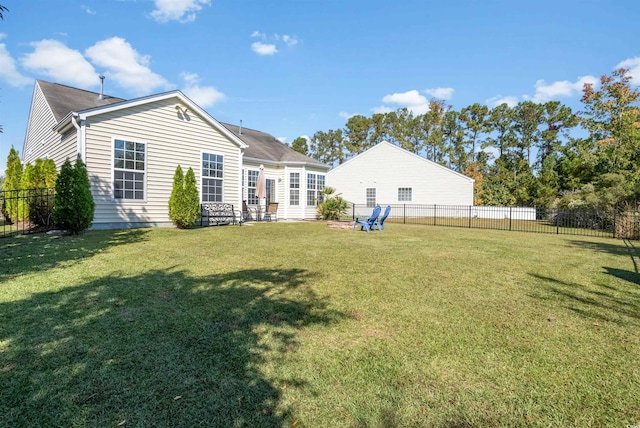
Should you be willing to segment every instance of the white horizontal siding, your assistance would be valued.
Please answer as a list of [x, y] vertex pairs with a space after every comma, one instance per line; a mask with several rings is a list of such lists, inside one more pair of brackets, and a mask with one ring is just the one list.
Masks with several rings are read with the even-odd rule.
[[36, 159], [45, 157], [54, 161], [58, 170], [67, 157], [73, 162], [77, 155], [77, 141], [75, 137], [75, 129], [70, 131], [66, 138], [62, 138], [60, 134], [52, 130], [57, 122], [46, 100], [38, 83], [36, 83], [34, 89], [23, 150], [22, 157], [23, 161], [33, 163]]
[[[240, 150], [236, 145], [196, 114], [189, 112], [188, 117], [180, 116], [174, 107], [177, 100], [165, 100], [91, 117], [87, 120], [85, 145], [87, 169], [91, 179], [96, 207], [94, 226], [98, 228], [103, 224], [114, 224], [118, 223], [160, 225], [171, 224], [168, 215], [168, 201], [171, 193], [175, 169], [180, 164], [185, 174], [190, 166], [194, 171], [200, 192], [202, 151], [224, 156], [224, 170], [223, 197], [225, 202], [237, 205], [240, 188], [239, 176]], [[145, 202], [117, 201], [112, 198], [112, 156], [114, 138], [137, 142], [146, 144], [146, 181]]]
[[[341, 193], [343, 198], [356, 204], [366, 204], [366, 188], [376, 188], [376, 202], [380, 204], [396, 204], [401, 203], [451, 205], [473, 205], [473, 180], [388, 143], [381, 143], [343, 164], [327, 173], [327, 185], [335, 188], [337, 193]], [[398, 188], [412, 188], [412, 198], [410, 202], [398, 200]]]

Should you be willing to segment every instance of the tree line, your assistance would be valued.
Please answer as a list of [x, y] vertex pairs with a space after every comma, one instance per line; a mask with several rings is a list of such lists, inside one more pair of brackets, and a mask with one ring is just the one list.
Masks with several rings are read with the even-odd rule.
[[582, 110], [577, 112], [557, 101], [542, 103], [523, 101], [512, 107], [502, 104], [492, 108], [478, 103], [456, 110], [441, 100], [431, 99], [426, 114], [416, 115], [406, 108], [370, 116], [357, 115], [350, 118], [342, 129], [316, 132], [309, 140], [299, 137], [292, 142], [293, 149], [328, 164], [337, 165], [379, 143], [386, 140], [416, 154], [475, 179], [475, 205], [562, 207], [589, 205], [610, 207], [640, 200], [640, 92], [633, 85], [628, 69], [622, 68], [600, 78], [600, 85], [585, 84], [582, 93]]

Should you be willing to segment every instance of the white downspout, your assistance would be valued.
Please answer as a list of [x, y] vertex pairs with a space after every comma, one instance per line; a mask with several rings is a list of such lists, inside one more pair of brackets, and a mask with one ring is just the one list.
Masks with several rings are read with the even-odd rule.
[[78, 124], [77, 120], [80, 116], [76, 113], [72, 113], [71, 121], [73, 125], [76, 130], [77, 144], [77, 152], [83, 162], [86, 163], [84, 149], [84, 135], [82, 127]]

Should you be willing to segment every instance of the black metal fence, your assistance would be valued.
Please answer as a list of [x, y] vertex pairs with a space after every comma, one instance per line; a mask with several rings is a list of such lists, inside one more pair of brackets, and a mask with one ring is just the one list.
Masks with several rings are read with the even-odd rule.
[[24, 189], [18, 190], [0, 191], [0, 238], [20, 234], [41, 232], [46, 231], [52, 228], [52, 221], [51, 217], [55, 195], [55, 190], [51, 188], [49, 189]]
[[[638, 207], [606, 211], [593, 208], [559, 209], [520, 207], [463, 206], [446, 205], [392, 204], [390, 214], [386, 221], [390, 223], [417, 224], [528, 232], [607, 237], [630, 239], [640, 239], [640, 213]], [[369, 216], [374, 208], [364, 205], [350, 204], [351, 218]]]

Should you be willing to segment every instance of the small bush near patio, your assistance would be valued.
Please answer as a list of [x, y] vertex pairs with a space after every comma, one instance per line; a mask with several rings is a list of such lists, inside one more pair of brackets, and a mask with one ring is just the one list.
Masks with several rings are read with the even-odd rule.
[[390, 224], [382, 233], [368, 234], [327, 228], [326, 223], [278, 223], [242, 227], [111, 231], [89, 231], [78, 237], [27, 235], [0, 241], [0, 426], [102, 426], [339, 427], [632, 426], [640, 424], [640, 251], [633, 241], [467, 229]]
[[326, 220], [338, 220], [347, 213], [348, 203], [338, 194], [334, 195], [335, 189], [331, 187], [325, 187], [321, 192], [324, 200], [317, 206], [317, 212], [321, 219]]
[[173, 223], [179, 228], [192, 228], [198, 220], [200, 213], [199, 195], [194, 172], [190, 167], [185, 176], [180, 165], [178, 165], [174, 174], [172, 192], [169, 201], [169, 216]]
[[76, 235], [88, 229], [93, 221], [95, 209], [95, 204], [91, 192], [90, 185], [86, 168], [82, 160], [78, 156], [73, 167], [68, 158], [63, 164], [55, 184], [55, 199], [52, 216], [55, 225], [60, 228], [67, 231], [72, 234]]

